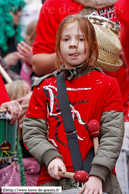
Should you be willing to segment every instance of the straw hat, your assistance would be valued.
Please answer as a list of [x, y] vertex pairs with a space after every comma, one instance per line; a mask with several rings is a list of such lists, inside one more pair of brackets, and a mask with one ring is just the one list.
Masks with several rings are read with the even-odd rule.
[[96, 66], [100, 67], [104, 70], [108, 71], [113, 72], [117, 71], [122, 65], [122, 62], [118, 59], [120, 55], [122, 49], [120, 41], [116, 35], [112, 32], [106, 28], [105, 27], [94, 24], [93, 24], [96, 33], [97, 39], [99, 50], [99, 55]]

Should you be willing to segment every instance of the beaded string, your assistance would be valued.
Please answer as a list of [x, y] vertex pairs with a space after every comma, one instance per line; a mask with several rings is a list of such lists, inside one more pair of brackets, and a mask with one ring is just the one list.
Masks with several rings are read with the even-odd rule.
[[[4, 152], [8, 157], [10, 160], [13, 167], [14, 167], [14, 164], [13, 164], [11, 159], [9, 155], [9, 153], [17, 153], [15, 152], [8, 151], [6, 150], [2, 150], [1, 157], [0, 161], [2, 161], [2, 157]], [[3, 163], [5, 163], [4, 160]], [[5, 148], [6, 148], [6, 147], [5, 146]], [[6, 162], [6, 159], [5, 160]]]

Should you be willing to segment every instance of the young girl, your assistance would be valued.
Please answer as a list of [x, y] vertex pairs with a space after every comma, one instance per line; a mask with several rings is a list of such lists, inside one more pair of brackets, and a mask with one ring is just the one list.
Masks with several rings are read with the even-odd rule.
[[24, 80], [16, 80], [12, 82], [5, 85], [6, 89], [11, 100], [15, 100], [25, 96], [29, 94], [31, 89], [28, 83]]
[[60, 70], [41, 78], [35, 83], [28, 110], [26, 117], [23, 123], [23, 138], [30, 152], [42, 166], [38, 181], [38, 185], [43, 186], [63, 186], [62, 189], [71, 188], [75, 188], [76, 184], [74, 180], [61, 179], [58, 174], [58, 170], [60, 170], [64, 173], [67, 171], [72, 172], [74, 171], [64, 126], [59, 104], [57, 90], [57, 76], [61, 71], [64, 72], [65, 83], [72, 115], [77, 133], [82, 160], [84, 161], [93, 146], [92, 140], [89, 135], [88, 124], [90, 120], [95, 119], [99, 121], [101, 125], [101, 131], [100, 144], [97, 150], [97, 153], [92, 161], [89, 180], [81, 189], [78, 193], [95, 194], [102, 194], [102, 191], [115, 194], [115, 193], [120, 194], [121, 192], [119, 185], [116, 178], [114, 167], [119, 154], [122, 143], [123, 135], [123, 110], [122, 101], [119, 88], [116, 79], [107, 76], [98, 69], [95, 66], [98, 56], [98, 47], [94, 27], [86, 18], [80, 15], [72, 15], [64, 19], [59, 26], [57, 34], [56, 51], [56, 66]]

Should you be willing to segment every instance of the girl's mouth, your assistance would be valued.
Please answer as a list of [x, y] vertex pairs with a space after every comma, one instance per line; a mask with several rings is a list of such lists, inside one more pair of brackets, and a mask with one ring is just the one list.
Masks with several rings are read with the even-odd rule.
[[73, 57], [78, 57], [80, 55], [77, 53], [70, 53], [72, 54], [68, 54]]

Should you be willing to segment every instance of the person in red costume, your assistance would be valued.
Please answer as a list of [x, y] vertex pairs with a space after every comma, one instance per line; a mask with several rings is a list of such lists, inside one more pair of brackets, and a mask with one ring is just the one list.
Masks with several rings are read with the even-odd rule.
[[128, 68], [129, 66], [129, 40], [128, 36], [129, 32], [129, 21], [128, 17], [129, 7], [129, 1], [127, 0], [118, 0], [115, 5], [115, 8], [117, 17], [121, 23], [121, 27], [122, 25], [121, 29], [120, 38], [123, 49], [124, 52], [127, 65]]
[[5, 88], [1, 75], [0, 76], [0, 95], [1, 93], [0, 98], [0, 110], [3, 109], [7, 108], [8, 107], [10, 111], [12, 118], [10, 121], [11, 125], [12, 124], [21, 116], [21, 111], [22, 111], [21, 107], [19, 103], [15, 101], [11, 101]]
[[[126, 54], [129, 60], [128, 49], [129, 42], [127, 33], [129, 30], [129, 26], [128, 24], [128, 29], [126, 29], [126, 33], [125, 30], [123, 28], [122, 24], [123, 18], [122, 20], [120, 19], [121, 17], [124, 18], [125, 16], [126, 22], [128, 17], [127, 15], [128, 14], [126, 10], [126, 14], [125, 12], [123, 9], [123, 8], [125, 9], [123, 6], [123, 2], [125, 7], [125, 1], [127, 2], [126, 5], [126, 6], [129, 5], [129, 4], [126, 0], [124, 1], [117, 1], [117, 3], [111, 6], [104, 7], [100, 9], [100, 8], [96, 10], [91, 14], [93, 15], [103, 17], [104, 17], [114, 22], [119, 26], [121, 25], [121, 43], [126, 45], [123, 48], [124, 52], [122, 54], [120, 59], [122, 59], [123, 64], [118, 71], [114, 72], [105, 71], [103, 70], [105, 74], [115, 78], [117, 78], [117, 80], [119, 84], [121, 92], [123, 102], [124, 110], [124, 118], [125, 122], [128, 122], [129, 120], [128, 107], [129, 107], [128, 103], [129, 89], [128, 87], [129, 83], [129, 79], [127, 75], [127, 70], [128, 72], [126, 65], [127, 67], [126, 62], [123, 58], [124, 58], [124, 53], [126, 52]], [[124, 12], [124, 16], [123, 14], [123, 10]], [[129, 62], [128, 65], [129, 67]], [[116, 10], [115, 8], [116, 6]], [[127, 9], [129, 8], [125, 8]], [[127, 26], [125, 27], [127, 28]], [[127, 42], [128, 40], [128, 44]], [[125, 50], [126, 48], [126, 51]]]
[[[129, 40], [128, 36], [129, 32], [129, 22], [128, 18], [129, 6], [129, 1], [127, 0], [118, 0], [115, 5], [116, 15], [121, 24], [120, 39], [122, 46], [122, 47], [124, 54], [124, 58], [126, 66], [126, 69], [124, 79], [129, 81]], [[122, 151], [121, 152], [116, 165], [116, 171], [119, 183], [123, 194], [128, 193], [128, 180], [126, 179], [128, 171], [127, 173], [124, 162], [126, 159], [124, 154], [126, 153]], [[128, 105], [125, 117], [125, 131], [124, 138], [123, 142], [122, 149], [129, 148], [129, 121], [128, 117], [129, 107]], [[123, 85], [123, 89], [127, 92], [129, 87], [128, 88], [129, 84], [127, 84], [125, 88]], [[122, 83], [125, 84], [125, 82]], [[128, 104], [128, 101], [127, 102]]]

